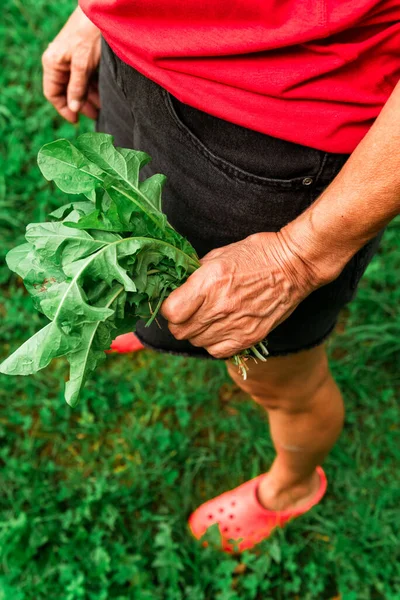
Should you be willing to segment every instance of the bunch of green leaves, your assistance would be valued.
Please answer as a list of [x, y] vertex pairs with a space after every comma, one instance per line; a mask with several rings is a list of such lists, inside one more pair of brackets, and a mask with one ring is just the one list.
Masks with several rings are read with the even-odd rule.
[[[84, 133], [72, 143], [64, 138], [45, 145], [39, 152], [38, 163], [44, 177], [55, 182], [62, 191], [71, 194], [82, 194], [87, 200], [70, 203], [52, 212], [48, 222], [29, 224], [26, 230], [26, 242], [10, 251], [6, 258], [10, 269], [22, 277], [37, 309], [50, 320], [49, 324], [29, 339], [1, 365], [1, 373], [17, 375], [28, 375], [46, 367], [53, 358], [65, 355], [70, 365], [70, 378], [66, 385], [65, 399], [72, 406], [77, 403], [82, 385], [95, 368], [115, 336], [134, 330], [138, 319], [145, 319], [148, 326], [155, 319], [163, 300], [201, 265], [192, 245], [170, 226], [161, 209], [161, 193], [166, 176], [157, 174], [143, 181], [139, 180], [140, 169], [151, 159], [145, 152], [114, 147], [112, 135], [99, 133]], [[246, 372], [243, 357], [237, 356], [234, 361]], [[254, 355], [265, 359], [258, 349], [253, 348]]]
[[26, 231], [26, 243], [11, 250], [6, 258], [10, 269], [22, 277], [37, 309], [51, 321], [3, 363], [1, 369], [3, 373], [27, 375], [46, 367], [53, 357], [66, 356], [70, 364], [70, 378], [66, 386], [66, 401], [73, 406], [77, 402], [80, 390], [86, 378], [94, 369], [115, 336], [133, 330], [138, 319], [147, 319], [148, 324], [154, 319], [163, 299], [184, 281], [199, 265], [196, 253], [190, 244], [170, 226], [161, 210], [161, 192], [165, 177], [157, 174], [143, 182], [139, 182], [139, 170], [151, 159], [146, 153], [114, 147], [111, 135], [88, 133], [80, 136], [74, 144], [64, 139], [45, 145], [39, 152], [38, 163], [43, 175], [66, 193], [83, 194], [88, 200], [68, 204], [51, 213], [49, 222], [29, 224]]

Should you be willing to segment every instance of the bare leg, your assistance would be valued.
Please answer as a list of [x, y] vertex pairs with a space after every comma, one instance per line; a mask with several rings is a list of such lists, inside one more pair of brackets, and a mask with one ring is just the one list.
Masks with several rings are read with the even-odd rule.
[[267, 411], [271, 435], [276, 451], [276, 456], [266, 478], [262, 480], [258, 492], [260, 502], [267, 508], [274, 510], [299, 507], [314, 495], [318, 487], [318, 476], [315, 470], [324, 460], [340, 434], [343, 424], [344, 411], [342, 396], [329, 370], [325, 347], [321, 345], [313, 349], [282, 357], [269, 358], [266, 363], [249, 363], [248, 379], [244, 381], [234, 365], [227, 361], [228, 372], [236, 383]]

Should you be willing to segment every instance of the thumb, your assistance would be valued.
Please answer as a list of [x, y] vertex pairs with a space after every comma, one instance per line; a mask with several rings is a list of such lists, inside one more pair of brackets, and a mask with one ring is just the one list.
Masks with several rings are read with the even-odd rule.
[[172, 292], [169, 296], [163, 303], [160, 312], [170, 323], [177, 324], [183, 323], [189, 319], [197, 312], [204, 302], [205, 297], [201, 289], [201, 282], [198, 277], [193, 277], [197, 272], [190, 276], [188, 280], [181, 286]]
[[87, 57], [81, 53], [76, 52], [72, 55], [70, 77], [67, 90], [67, 101], [69, 109], [74, 112], [78, 112], [84, 104], [88, 90], [90, 71]]

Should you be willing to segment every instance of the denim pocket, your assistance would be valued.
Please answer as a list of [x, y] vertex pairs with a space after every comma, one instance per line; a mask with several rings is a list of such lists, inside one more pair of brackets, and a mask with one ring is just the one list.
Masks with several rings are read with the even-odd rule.
[[[274, 177], [264, 176], [247, 170], [237, 163], [219, 154], [212, 148], [210, 143], [206, 144], [193, 130], [188, 123], [183, 121], [175, 107], [181, 103], [166, 90], [162, 88], [161, 92], [169, 117], [191, 144], [193, 149], [200, 155], [204, 157], [219, 171], [224, 173], [236, 181], [246, 183], [250, 183], [271, 188], [276, 188], [292, 190], [298, 189], [313, 188], [318, 181], [321, 172], [326, 158], [326, 153], [318, 150], [297, 145], [281, 140], [274, 139], [274, 143], [293, 146], [297, 154], [301, 153], [306, 156], [307, 167], [301, 175], [290, 177]], [[290, 168], [290, 158], [282, 151], [282, 161], [285, 161], [286, 173]], [[230, 133], [233, 145], [240, 143], [234, 139], [233, 133]], [[228, 125], [237, 130], [238, 126], [229, 123]], [[267, 143], [269, 137], [262, 135]], [[217, 121], [217, 117], [210, 117]], [[253, 149], [248, 148], [249, 153]], [[265, 161], [269, 160], [266, 155]]]

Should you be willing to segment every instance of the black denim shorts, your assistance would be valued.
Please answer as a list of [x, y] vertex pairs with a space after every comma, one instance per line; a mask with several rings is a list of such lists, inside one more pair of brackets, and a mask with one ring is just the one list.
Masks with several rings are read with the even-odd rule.
[[[243, 239], [256, 232], [277, 231], [300, 214], [319, 196], [340, 170], [348, 158], [346, 154], [333, 154], [278, 139], [235, 125], [183, 104], [164, 89], [119, 59], [103, 39], [99, 81], [102, 108], [96, 130], [113, 134], [116, 145], [146, 151], [153, 159], [142, 171], [142, 178], [161, 172], [168, 177], [163, 194], [163, 209], [172, 225], [189, 240], [201, 257], [211, 250]], [[310, 294], [288, 318], [268, 335], [268, 349], [271, 355], [284, 355], [313, 347], [323, 342], [335, 327], [339, 312], [354, 296], [359, 280], [378, 247], [381, 235], [371, 241], [354, 256], [336, 280]], [[170, 334], [166, 321], [159, 315], [161, 330], [155, 322], [146, 329], [143, 322], [138, 323], [136, 333], [145, 346], [162, 351], [193, 356], [210, 357], [205, 349], [195, 347], [187, 341], [178, 341]]]

